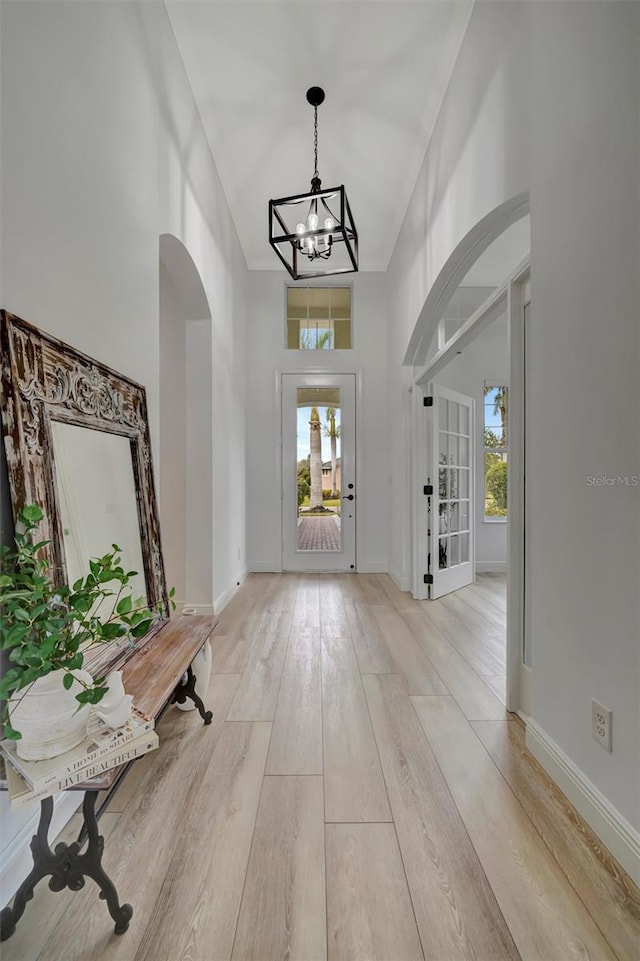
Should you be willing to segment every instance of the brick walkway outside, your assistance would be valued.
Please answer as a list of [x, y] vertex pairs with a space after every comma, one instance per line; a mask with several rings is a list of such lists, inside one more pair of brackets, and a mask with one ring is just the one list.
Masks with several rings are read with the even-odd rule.
[[324, 551], [338, 551], [341, 547], [340, 531], [336, 518], [321, 515], [313, 517], [303, 517], [300, 521], [297, 531], [297, 544], [298, 550]]

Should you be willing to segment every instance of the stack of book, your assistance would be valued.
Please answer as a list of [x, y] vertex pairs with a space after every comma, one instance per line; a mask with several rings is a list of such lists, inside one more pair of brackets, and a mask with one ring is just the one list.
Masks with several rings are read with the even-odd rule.
[[159, 741], [154, 729], [154, 720], [146, 717], [134, 709], [132, 715], [124, 725], [114, 730], [107, 728], [97, 716], [91, 715], [88, 726], [87, 737], [74, 749], [51, 759], [36, 761], [25, 761], [17, 756], [16, 741], [6, 739], [0, 742], [0, 750], [5, 759], [6, 779], [13, 810], [104, 774], [111, 769], [120, 766], [157, 748]]

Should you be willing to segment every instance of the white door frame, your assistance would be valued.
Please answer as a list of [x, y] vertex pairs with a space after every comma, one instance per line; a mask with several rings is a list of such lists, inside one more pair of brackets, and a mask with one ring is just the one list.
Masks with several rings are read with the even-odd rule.
[[506, 693], [507, 709], [527, 718], [531, 711], [531, 668], [523, 664], [524, 612], [524, 555], [525, 533], [524, 461], [525, 354], [523, 315], [524, 305], [530, 301], [530, 256], [528, 256], [473, 314], [447, 342], [441, 345], [429, 364], [416, 376], [411, 388], [412, 482], [412, 582], [414, 598], [423, 599], [427, 596], [422, 579], [424, 560], [426, 556], [426, 516], [423, 487], [426, 483], [427, 445], [430, 441], [425, 432], [422, 408], [427, 386], [435, 374], [448, 364], [494, 320], [507, 311], [510, 366], [509, 408], [510, 430], [508, 469], [509, 515], [507, 538], [507, 688]]
[[[361, 440], [363, 433], [362, 428], [363, 406], [362, 402], [363, 392], [363, 374], [362, 369], [355, 370], [351, 368], [344, 369], [338, 368], [307, 366], [303, 368], [283, 369], [274, 371], [274, 399], [278, 429], [278, 441], [276, 453], [275, 476], [280, 492], [280, 532], [279, 571], [284, 570], [283, 562], [284, 554], [284, 530], [283, 521], [284, 497], [282, 465], [283, 453], [282, 380], [283, 376], [306, 377], [315, 377], [322, 378], [347, 375], [353, 376], [355, 385], [355, 421], [354, 456], [356, 485], [357, 489], [356, 499], [353, 506], [356, 511], [358, 499], [361, 503], [366, 487], [366, 480], [363, 475]], [[359, 543], [361, 535], [356, 513], [354, 570], [358, 570]]]

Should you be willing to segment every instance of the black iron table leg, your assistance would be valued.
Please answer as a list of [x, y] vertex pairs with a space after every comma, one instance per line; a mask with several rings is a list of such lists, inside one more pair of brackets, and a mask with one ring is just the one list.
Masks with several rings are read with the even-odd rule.
[[41, 879], [50, 874], [49, 886], [52, 891], [60, 891], [67, 887], [75, 892], [84, 887], [86, 876], [98, 883], [101, 898], [106, 900], [109, 912], [115, 923], [115, 934], [123, 934], [127, 929], [134, 910], [129, 904], [120, 905], [115, 886], [102, 867], [104, 840], [99, 834], [95, 814], [96, 791], [86, 791], [83, 804], [84, 829], [87, 835], [87, 847], [83, 853], [78, 842], [57, 844], [53, 852], [49, 844], [48, 834], [53, 812], [53, 797], [41, 800], [41, 815], [37, 831], [30, 842], [34, 863], [31, 871], [16, 893], [12, 907], [3, 908], [0, 917], [0, 940], [4, 941], [12, 935], [28, 901], [32, 899], [35, 887]]
[[181, 683], [174, 693], [173, 700], [178, 703], [184, 703], [188, 698], [194, 702], [206, 726], [211, 723], [213, 716], [212, 712], [205, 709], [205, 705], [195, 690], [196, 677], [190, 665], [187, 670], [187, 679]]

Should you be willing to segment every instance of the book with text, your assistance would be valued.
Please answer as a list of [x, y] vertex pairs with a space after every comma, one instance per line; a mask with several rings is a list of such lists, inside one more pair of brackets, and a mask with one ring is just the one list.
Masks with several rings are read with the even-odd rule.
[[131, 741], [108, 757], [102, 757], [85, 768], [68, 777], [61, 779], [59, 783], [35, 790], [31, 788], [17, 770], [10, 765], [6, 765], [6, 777], [12, 810], [43, 799], [53, 794], [101, 775], [112, 769], [144, 755], [157, 748], [159, 743], [158, 736], [154, 731], [150, 731]]
[[114, 730], [109, 729], [97, 716], [92, 715], [89, 720], [87, 737], [72, 750], [56, 757], [40, 761], [25, 761], [17, 756], [16, 741], [8, 740], [0, 741], [0, 748], [6, 759], [24, 779], [31, 789], [37, 790], [44, 789], [66, 777], [72, 776], [98, 760], [110, 756], [143, 734], [153, 730], [155, 723], [134, 709], [133, 714], [124, 725]]

